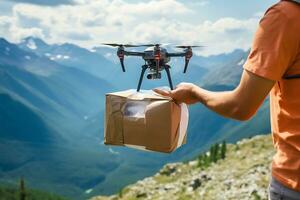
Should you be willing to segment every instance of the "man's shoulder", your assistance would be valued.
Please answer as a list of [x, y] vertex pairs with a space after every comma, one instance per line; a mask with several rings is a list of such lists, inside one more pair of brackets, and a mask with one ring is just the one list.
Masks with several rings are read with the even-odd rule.
[[261, 20], [261, 23], [265, 21], [266, 21], [267, 26], [271, 26], [275, 24], [285, 26], [283, 27], [288, 27], [292, 30], [296, 29], [297, 30], [299, 29], [300, 23], [300, 4], [292, 1], [290, 0], [281, 0], [281, 1], [272, 6], [266, 11], [264, 16]]
[[[279, 11], [284, 14], [287, 18], [292, 19], [297, 19], [298, 22], [300, 15], [300, 3], [296, 3], [295, 1], [289, 0], [281, 0], [281, 1], [274, 5], [273, 8]], [[272, 10], [272, 7], [271, 8]]]

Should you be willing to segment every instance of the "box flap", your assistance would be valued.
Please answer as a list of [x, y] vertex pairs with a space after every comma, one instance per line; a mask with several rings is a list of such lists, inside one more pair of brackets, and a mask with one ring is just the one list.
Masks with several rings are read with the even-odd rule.
[[129, 90], [122, 91], [118, 92], [108, 93], [105, 95], [112, 95], [122, 97], [133, 100], [142, 100], [146, 99], [161, 100], [167, 100], [172, 101], [172, 98], [163, 96], [160, 95], [151, 90], [142, 90], [139, 92], [138, 93], [135, 89], [131, 89]]

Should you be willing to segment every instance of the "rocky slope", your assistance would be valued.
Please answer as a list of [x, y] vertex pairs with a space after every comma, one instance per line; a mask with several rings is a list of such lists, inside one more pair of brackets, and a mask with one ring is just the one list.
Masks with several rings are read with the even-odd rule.
[[174, 163], [165, 165], [160, 171], [153, 176], [137, 182], [122, 189], [118, 194], [110, 196], [100, 196], [92, 198], [92, 200], [125, 200], [148, 199], [160, 200], [169, 199], [175, 200], [176, 199], [180, 200], [201, 199], [206, 200], [250, 199], [256, 200], [263, 199], [267, 199], [267, 190], [270, 173], [270, 164], [275, 151], [272, 145], [271, 135], [265, 136], [257, 136], [253, 138], [240, 141], [236, 145], [228, 144], [227, 149], [226, 158], [219, 160], [208, 167], [204, 169], [199, 168], [197, 159], [183, 163]]

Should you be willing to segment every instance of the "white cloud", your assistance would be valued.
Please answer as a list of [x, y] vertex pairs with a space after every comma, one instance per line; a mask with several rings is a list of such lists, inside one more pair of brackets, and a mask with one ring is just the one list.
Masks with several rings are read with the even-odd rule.
[[205, 6], [209, 4], [210, 2], [206, 0], [201, 0], [203, 1], [195, 1], [189, 2], [195, 6]]
[[[198, 24], [194, 24], [188, 21], [187, 17], [192, 15], [197, 16], [194, 10], [189, 6], [174, 0], [165, 0], [163, 1], [155, 0], [133, 4], [120, 0], [76, 0], [76, 5], [62, 5], [55, 8], [28, 4], [16, 4], [13, 8], [13, 12], [11, 16], [0, 16], [0, 35], [16, 42], [27, 36], [35, 36], [44, 39], [50, 43], [58, 43], [69, 42], [78, 44], [85, 47], [91, 48], [105, 42], [143, 43], [154, 42], [182, 44], [203, 44], [209, 46], [201, 53], [208, 54], [213, 54], [230, 51], [236, 48], [241, 48], [246, 49], [250, 47], [251, 39], [259, 18], [256, 13], [251, 19], [240, 20], [233, 18], [221, 18], [215, 21], [203, 21]], [[207, 1], [198, 1], [203, 5], [207, 4]]]
[[53, 0], [49, 1], [41, 0], [11, 0], [9, 1], [22, 2], [32, 4], [36, 4], [48, 6], [55, 6], [63, 4], [71, 4], [74, 2], [71, 0]]

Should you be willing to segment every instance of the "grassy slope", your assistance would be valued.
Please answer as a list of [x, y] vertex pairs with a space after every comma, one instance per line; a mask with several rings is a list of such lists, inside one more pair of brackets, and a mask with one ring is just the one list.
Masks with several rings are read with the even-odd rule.
[[[26, 200], [68, 200], [65, 198], [52, 193], [48, 193], [43, 191], [29, 189], [27, 190], [26, 191]], [[0, 200], [19, 200], [20, 198], [20, 194], [19, 190], [14, 187], [2, 186], [0, 186]]]
[[[265, 136], [257, 136], [251, 139], [245, 139], [239, 142], [235, 145], [228, 145], [227, 157], [223, 160], [220, 160], [216, 163], [205, 169], [200, 169], [197, 165], [197, 161], [190, 161], [186, 163], [178, 163], [166, 165], [160, 172], [165, 171], [171, 165], [175, 166], [175, 171], [170, 175], [162, 175], [162, 173], [158, 173], [153, 176], [126, 187], [118, 194], [110, 197], [96, 197], [92, 200], [105, 200], [109, 199], [120, 200], [151, 199], [178, 199], [182, 200], [187, 199], [202, 199], [206, 200], [215, 199], [267, 199], [267, 188], [270, 174], [269, 173], [271, 160], [274, 152], [270, 135]], [[194, 189], [192, 188], [193, 184], [196, 180], [200, 182], [200, 185]]]

